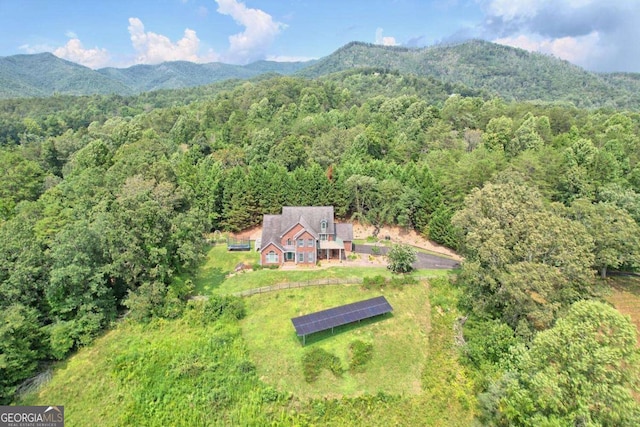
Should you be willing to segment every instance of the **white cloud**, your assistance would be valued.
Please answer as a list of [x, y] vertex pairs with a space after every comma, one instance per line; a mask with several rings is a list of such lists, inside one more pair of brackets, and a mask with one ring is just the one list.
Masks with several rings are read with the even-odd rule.
[[73, 31], [72, 30], [68, 30], [65, 32], [65, 36], [71, 39], [73, 39], [78, 38], [77, 34]]
[[19, 46], [18, 49], [25, 52], [27, 54], [33, 54], [45, 52], [52, 52], [55, 48], [55, 47], [45, 43], [43, 44], [37, 44], [33, 45], [29, 44], [24, 44]]
[[244, 31], [234, 35], [229, 36], [229, 41], [230, 45], [228, 53], [225, 58], [226, 62], [245, 63], [264, 58], [267, 50], [275, 38], [287, 25], [273, 20], [272, 16], [259, 9], [248, 8], [244, 3], [236, 0], [216, 0], [218, 7], [217, 11], [221, 14], [231, 16], [237, 24], [245, 27]]
[[155, 64], [167, 61], [173, 61], [182, 60], [194, 62], [207, 62], [215, 60], [216, 56], [213, 51], [209, 51], [205, 56], [199, 56], [200, 41], [194, 31], [190, 29], [185, 29], [183, 38], [174, 43], [167, 37], [163, 35], [151, 32], [145, 32], [144, 25], [140, 19], [133, 17], [129, 19], [129, 31], [133, 47], [136, 52], [136, 58], [135, 62], [139, 64]]
[[595, 71], [636, 71], [640, 65], [640, 44], [634, 42], [640, 37], [640, 0], [617, 0], [613, 2], [605, 2], [597, 0], [475, 0], [482, 5], [485, 12], [485, 19], [481, 27], [481, 37], [500, 43], [554, 55]]
[[495, 43], [521, 48], [526, 50], [549, 54], [576, 64], [584, 64], [591, 60], [600, 53], [598, 47], [600, 39], [598, 32], [594, 31], [588, 35], [577, 37], [545, 38], [523, 35], [519, 35], [515, 37], [507, 37], [494, 40]]
[[110, 56], [107, 50], [99, 48], [85, 49], [78, 38], [72, 38], [65, 46], [59, 47], [53, 50], [53, 54], [61, 58], [95, 69], [107, 66], [110, 60]]
[[517, 17], [526, 17], [530, 18], [536, 15], [544, 2], [544, 0], [492, 0], [488, 6], [489, 14], [500, 17], [507, 21], [512, 20]]
[[383, 36], [383, 29], [378, 27], [376, 31], [375, 44], [387, 46], [394, 46], [398, 45], [397, 41], [396, 41], [395, 37], [387, 36]]
[[299, 56], [276, 55], [275, 55], [268, 55], [265, 59], [269, 61], [280, 62], [304, 62], [313, 60], [318, 58]]

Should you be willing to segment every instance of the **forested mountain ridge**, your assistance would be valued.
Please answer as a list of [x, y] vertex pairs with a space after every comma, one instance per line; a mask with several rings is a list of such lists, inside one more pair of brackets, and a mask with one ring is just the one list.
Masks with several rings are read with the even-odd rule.
[[309, 77], [316, 77], [330, 73], [355, 67], [379, 67], [398, 71], [402, 73], [433, 77], [444, 82], [462, 84], [477, 89], [481, 89], [505, 99], [514, 101], [539, 100], [549, 102], [568, 101], [580, 107], [620, 107], [636, 109], [640, 107], [640, 96], [635, 92], [628, 92], [628, 80], [634, 80], [637, 85], [638, 77], [633, 74], [626, 74], [626, 79], [616, 78], [619, 74], [603, 75], [589, 72], [568, 62], [552, 57], [519, 49], [479, 40], [474, 40], [458, 44], [430, 46], [422, 49], [384, 46], [355, 42], [346, 45], [333, 53], [297, 73]]
[[54, 94], [113, 94], [126, 95], [161, 89], [172, 89], [198, 86], [229, 79], [247, 79], [269, 73], [314, 78], [356, 68], [372, 68], [396, 71], [404, 75], [431, 77], [448, 84], [464, 86], [512, 101], [568, 102], [582, 108], [615, 108], [640, 109], [640, 74], [630, 73], [597, 74], [553, 57], [483, 41], [474, 40], [458, 44], [432, 46], [420, 49], [382, 46], [357, 42], [350, 43], [318, 61], [287, 63], [260, 61], [243, 66], [218, 63], [198, 64], [183, 61], [167, 62], [156, 65], [138, 65], [123, 69], [109, 68], [94, 70], [57, 58], [50, 54], [22, 55], [0, 58], [0, 99], [21, 97], [48, 96]]
[[111, 78], [102, 75], [84, 66], [58, 58], [49, 52], [31, 55], [18, 55], [7, 57], [0, 57], [0, 99], [24, 97], [45, 97], [58, 93], [72, 95], [111, 94], [109, 93], [128, 94], [134, 93], [127, 86]]
[[265, 73], [292, 74], [308, 63], [282, 63], [270, 61], [260, 61], [244, 66], [216, 63], [198, 64], [185, 61], [166, 62], [158, 65], [138, 65], [123, 69], [115, 68], [106, 68], [95, 70], [59, 58], [50, 53], [43, 53], [32, 55], [18, 55], [0, 58], [0, 99], [32, 97], [47, 97], [55, 94], [76, 95], [110, 94], [127, 95], [162, 89], [173, 89], [205, 85], [222, 80], [237, 79], [248, 79]]
[[307, 65], [304, 63], [281, 63], [270, 61], [261, 61], [244, 66], [219, 63], [198, 64], [185, 61], [176, 61], [153, 65], [138, 65], [123, 69], [113, 68], [98, 69], [98, 73], [119, 81], [131, 89], [132, 93], [137, 93], [162, 89], [173, 89], [205, 85], [222, 80], [237, 79], [248, 79], [266, 73], [273, 73], [285, 75], [292, 74]]

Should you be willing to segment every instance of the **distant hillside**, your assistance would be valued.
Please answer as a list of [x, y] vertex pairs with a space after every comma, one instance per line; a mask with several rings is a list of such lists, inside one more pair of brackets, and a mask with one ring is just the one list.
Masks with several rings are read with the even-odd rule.
[[399, 47], [389, 47], [355, 42], [347, 45], [298, 73], [307, 77], [315, 77], [355, 67], [376, 67], [397, 70], [402, 73], [433, 77], [448, 83], [456, 83], [498, 95], [508, 100], [568, 101], [582, 107], [611, 107], [640, 108], [640, 96], [639, 92], [629, 93], [629, 77], [619, 78], [614, 75], [607, 76], [589, 72], [560, 59], [519, 49], [482, 41], [475, 40], [455, 45], [429, 47], [422, 49], [411, 49]]
[[46, 97], [56, 93], [74, 95], [107, 94], [127, 95], [162, 89], [173, 89], [198, 86], [230, 79], [248, 79], [265, 73], [292, 74], [311, 63], [284, 63], [268, 61], [261, 61], [244, 66], [217, 63], [199, 64], [184, 61], [168, 62], [156, 65], [138, 65], [123, 69], [109, 68], [94, 70], [59, 58], [49, 53], [32, 55], [18, 55], [7, 57], [0, 57], [0, 99], [28, 97]]
[[107, 68], [97, 70], [100, 74], [119, 81], [137, 93], [161, 89], [173, 89], [205, 85], [222, 80], [235, 79], [248, 79], [264, 73], [276, 73], [286, 75], [294, 73], [307, 65], [307, 63], [283, 63], [267, 61], [261, 61], [244, 66], [215, 63], [199, 64], [183, 61], [167, 62], [156, 65], [137, 65], [125, 69]]
[[75, 95], [102, 94], [118, 93], [123, 95], [133, 93], [128, 87], [119, 82], [102, 75], [86, 67], [59, 58], [50, 53], [43, 53], [32, 55], [18, 55], [7, 57], [0, 57], [0, 98], [29, 97], [37, 97], [50, 96], [55, 93]]
[[276, 74], [314, 78], [357, 68], [392, 70], [401, 74], [430, 77], [455, 89], [463, 87], [478, 93], [500, 96], [506, 100], [554, 102], [570, 102], [580, 107], [593, 108], [602, 107], [640, 109], [640, 74], [626, 73], [599, 74], [590, 72], [557, 58], [483, 41], [474, 40], [454, 45], [443, 45], [417, 49], [390, 47], [354, 42], [317, 61], [290, 63], [260, 61], [243, 66], [218, 63], [198, 64], [183, 61], [169, 62], [156, 65], [139, 65], [123, 69], [109, 68], [94, 70], [60, 59], [50, 54], [22, 55], [0, 58], [0, 99], [20, 97], [40, 97], [55, 94], [135, 94], [161, 89], [173, 89], [199, 86], [230, 79], [248, 79], [261, 75]]

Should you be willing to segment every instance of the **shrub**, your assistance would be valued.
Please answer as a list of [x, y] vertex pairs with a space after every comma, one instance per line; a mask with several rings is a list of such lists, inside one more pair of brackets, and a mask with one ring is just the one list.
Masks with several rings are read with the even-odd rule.
[[340, 376], [343, 371], [342, 365], [338, 357], [321, 348], [313, 348], [305, 352], [302, 359], [304, 380], [309, 383], [316, 381], [322, 369], [327, 369], [332, 372], [335, 376]]
[[394, 288], [399, 288], [403, 286], [410, 285], [414, 285], [418, 283], [418, 282], [414, 277], [410, 276], [402, 275], [404, 276], [396, 276], [392, 277], [389, 281], [389, 286], [393, 287]]
[[368, 290], [375, 289], [380, 289], [386, 284], [386, 280], [384, 276], [378, 275], [371, 277], [364, 277], [363, 280], [363, 288]]
[[349, 347], [351, 355], [351, 360], [349, 366], [349, 370], [353, 372], [362, 372], [364, 369], [364, 365], [370, 361], [372, 357], [373, 349], [373, 345], [370, 343], [366, 343], [360, 340], [355, 340], [350, 343]]
[[413, 270], [412, 264], [416, 261], [417, 258], [415, 250], [410, 246], [405, 244], [398, 244], [393, 246], [387, 254], [388, 264], [387, 268], [394, 273], [407, 273]]
[[246, 311], [244, 302], [240, 297], [212, 295], [208, 300], [190, 301], [187, 306], [188, 310], [185, 316], [185, 318], [189, 324], [200, 324], [205, 325], [216, 321], [223, 316], [228, 316], [234, 319], [239, 320], [245, 317]]

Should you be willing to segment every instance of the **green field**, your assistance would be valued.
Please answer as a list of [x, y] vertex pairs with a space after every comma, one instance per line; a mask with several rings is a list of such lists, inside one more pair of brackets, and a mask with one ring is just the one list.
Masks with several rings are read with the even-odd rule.
[[[400, 289], [388, 289], [383, 292], [362, 290], [360, 286], [325, 286], [281, 291], [247, 297], [247, 305], [250, 315], [242, 321], [243, 334], [260, 376], [268, 383], [276, 385], [278, 389], [290, 391], [301, 397], [340, 396], [382, 392], [398, 394], [415, 394], [420, 392], [420, 377], [428, 341], [427, 335], [430, 328], [430, 311], [427, 286], [423, 283]], [[392, 314], [335, 329], [333, 334], [329, 331], [314, 334], [308, 337], [305, 348], [296, 334], [290, 319], [300, 315], [380, 295], [385, 296], [394, 309]], [[347, 371], [339, 379], [326, 370], [316, 383], [307, 384], [302, 377], [302, 356], [309, 348], [320, 347], [339, 357], [345, 369], [349, 362], [349, 343], [356, 339], [374, 344], [373, 359], [367, 364], [364, 372], [353, 374]]]
[[[88, 347], [55, 366], [52, 380], [16, 403], [28, 405], [64, 405], [67, 426], [170, 425], [324, 425], [328, 426], [361, 425], [406, 425], [465, 426], [472, 424], [475, 404], [472, 380], [458, 361], [458, 351], [453, 344], [452, 326], [457, 314], [458, 291], [444, 277], [403, 287], [365, 290], [359, 285], [317, 286], [277, 291], [244, 298], [247, 315], [240, 321], [223, 317], [211, 324], [204, 324], [199, 302], [178, 320], [155, 320], [150, 325], [123, 321]], [[225, 274], [239, 262], [250, 262], [255, 252], [228, 253], [224, 247], [213, 247], [196, 278], [199, 291], [210, 295], [312, 277], [353, 277], [348, 275], [389, 274], [384, 270], [352, 267], [295, 271], [262, 270], [240, 274], [225, 280]], [[304, 347], [290, 322], [291, 317], [383, 294], [395, 309], [393, 313], [309, 336]], [[307, 350], [321, 348], [338, 357], [344, 371], [337, 377], [325, 369], [314, 383], [306, 383], [303, 373], [302, 359]], [[355, 373], [348, 369], [351, 358], [349, 346], [355, 339], [372, 344], [372, 358]]]

